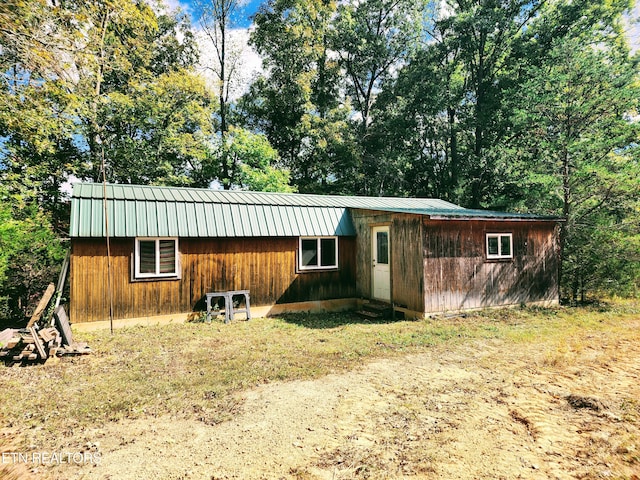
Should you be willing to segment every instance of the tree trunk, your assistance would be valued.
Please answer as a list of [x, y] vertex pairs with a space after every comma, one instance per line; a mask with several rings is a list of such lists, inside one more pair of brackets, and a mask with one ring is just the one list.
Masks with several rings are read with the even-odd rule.
[[454, 192], [458, 184], [459, 167], [458, 162], [457, 135], [455, 124], [455, 109], [451, 107], [448, 107], [449, 139], [450, 161], [449, 192]]
[[225, 62], [226, 64], [226, 26], [227, 20], [224, 5], [221, 12], [219, 25], [221, 37], [220, 64], [220, 84], [219, 88], [220, 118], [220, 125], [222, 152], [221, 156], [222, 170], [222, 184], [224, 189], [227, 190], [231, 188], [232, 181], [231, 176], [231, 168], [229, 164], [229, 157], [226, 148], [226, 134], [228, 130], [226, 110], [227, 110], [226, 95], [227, 84]]
[[571, 173], [569, 161], [569, 154], [565, 145], [562, 152], [562, 174], [563, 196], [563, 209], [562, 214], [564, 221], [560, 226], [560, 232], [559, 236], [560, 250], [558, 265], [558, 280], [559, 288], [563, 287], [562, 286], [564, 275], [564, 261], [566, 242], [569, 231], [569, 216], [571, 212], [571, 199], [570, 176]]
[[[110, 12], [106, 10], [101, 20], [100, 33], [100, 37], [99, 54], [94, 91], [94, 97], [92, 101], [92, 117], [89, 121], [91, 131], [88, 135], [89, 152], [91, 163], [91, 174], [93, 182], [98, 182], [102, 180], [100, 172], [107, 167], [104, 164], [104, 151], [100, 134], [101, 129], [97, 122], [98, 116], [98, 103], [101, 92], [102, 81], [104, 72], [105, 56], [105, 41]], [[98, 150], [102, 154], [99, 157]], [[107, 175], [105, 170], [104, 175]]]

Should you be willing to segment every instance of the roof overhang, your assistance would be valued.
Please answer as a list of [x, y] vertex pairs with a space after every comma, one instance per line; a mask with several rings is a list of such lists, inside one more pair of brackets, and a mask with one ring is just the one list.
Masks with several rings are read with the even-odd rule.
[[531, 214], [503, 212], [486, 210], [468, 209], [463, 208], [446, 210], [438, 209], [417, 209], [395, 208], [381, 208], [376, 210], [392, 213], [398, 213], [418, 215], [425, 217], [432, 220], [469, 221], [475, 220], [490, 221], [529, 222], [561, 222], [565, 220], [560, 217]]
[[452, 220], [469, 221], [473, 220], [494, 221], [525, 222], [562, 222], [566, 220], [558, 217], [542, 216], [487, 216], [477, 215], [473, 216], [457, 215], [424, 215], [433, 220]]

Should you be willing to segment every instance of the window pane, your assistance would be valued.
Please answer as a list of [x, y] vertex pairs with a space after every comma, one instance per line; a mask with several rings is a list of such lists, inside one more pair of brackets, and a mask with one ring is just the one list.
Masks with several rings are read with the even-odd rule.
[[170, 273], [176, 273], [175, 270], [176, 253], [175, 248], [176, 242], [173, 240], [160, 240], [160, 268], [159, 273], [163, 274]]
[[511, 237], [506, 235], [500, 237], [501, 243], [501, 247], [500, 252], [501, 256], [511, 256]]
[[317, 239], [301, 239], [301, 266], [318, 266], [318, 265]]
[[377, 232], [377, 237], [376, 241], [377, 245], [377, 264], [389, 264], [388, 245], [388, 232]]
[[337, 266], [336, 261], [336, 238], [330, 238], [328, 239], [321, 239], [321, 266], [328, 266], [332, 267]]
[[488, 250], [487, 254], [490, 255], [496, 255], [496, 257], [499, 253], [499, 246], [498, 237], [496, 236], [491, 236], [487, 238], [487, 246]]
[[148, 241], [142, 240], [139, 243], [139, 256], [140, 254], [139, 265], [140, 273], [145, 274], [149, 273], [154, 274], [156, 273], [156, 255], [155, 248], [156, 242], [153, 240]]

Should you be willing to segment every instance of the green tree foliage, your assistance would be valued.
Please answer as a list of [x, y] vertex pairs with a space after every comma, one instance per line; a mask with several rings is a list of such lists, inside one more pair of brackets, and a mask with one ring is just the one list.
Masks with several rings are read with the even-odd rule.
[[[106, 172], [108, 181], [155, 183], [189, 183], [209, 154], [206, 141], [210, 127], [210, 111], [214, 103], [201, 81], [187, 69], [197, 61], [196, 48], [184, 17], [156, 14], [147, 3], [127, 0], [88, 2], [66, 1], [55, 5], [42, 1], [10, 3], [2, 14], [10, 27], [0, 32], [2, 72], [5, 78], [0, 103], [0, 132], [5, 138], [2, 161], [5, 168], [17, 173], [28, 169], [53, 198], [51, 204], [57, 203], [61, 184], [71, 175], [100, 181], [103, 160], [108, 167]], [[41, 31], [48, 32], [46, 37], [40, 38]]]
[[375, 108], [375, 115], [378, 120], [372, 141], [374, 150], [381, 147], [385, 162], [401, 159], [399, 170], [404, 172], [406, 193], [443, 197], [475, 208], [495, 205], [496, 194], [500, 192], [505, 166], [497, 146], [510, 136], [510, 103], [506, 97], [522, 61], [518, 47], [544, 2], [475, 0], [470, 2], [463, 1], [441, 2], [425, 28], [430, 40], [399, 73], [396, 81], [387, 83]]
[[390, 193], [399, 193], [413, 196], [434, 197], [456, 202], [462, 202], [461, 186], [465, 177], [465, 168], [470, 135], [465, 133], [459, 119], [468, 113], [469, 107], [463, 102], [465, 81], [462, 66], [457, 58], [457, 50], [450, 50], [443, 40], [416, 54], [411, 63], [401, 70], [397, 79], [386, 87], [379, 95], [373, 114], [376, 120], [370, 129], [370, 139], [367, 145], [372, 155], [378, 158], [378, 173], [376, 177], [383, 191]]
[[254, 83], [240, 105], [249, 126], [265, 134], [291, 172], [293, 182], [301, 192], [354, 192], [359, 175], [357, 145], [350, 121], [351, 107], [340, 88], [343, 77], [336, 58], [331, 49], [332, 23], [336, 13], [336, 2], [319, 0], [272, 0], [264, 5], [255, 16], [256, 28], [250, 40], [262, 57], [267, 74]]
[[208, 159], [209, 147], [207, 140], [212, 100], [201, 81], [188, 70], [198, 57], [187, 25], [182, 17], [155, 14], [147, 2], [116, 0], [89, 2], [36, 0], [28, 2], [10, 0], [0, 5], [0, 177], [2, 199], [0, 252], [0, 315], [20, 319], [49, 282], [55, 282], [63, 255], [60, 239], [67, 235], [69, 213], [62, 187], [72, 176], [100, 180], [103, 158], [109, 181], [182, 184], [198, 182], [197, 172]]
[[[231, 107], [232, 100], [231, 95], [241, 80], [240, 73], [242, 48], [232, 39], [231, 34], [237, 24], [242, 8], [241, 2], [234, 0], [205, 0], [197, 1], [195, 5], [201, 12], [198, 23], [213, 54], [213, 58], [209, 64], [205, 64], [205, 68], [213, 74], [218, 95], [217, 122], [216, 132], [221, 138], [221, 144], [227, 144], [226, 137], [230, 127]], [[231, 177], [233, 172], [239, 169], [233, 162], [233, 157], [226, 156], [227, 150], [223, 148], [216, 151], [219, 170], [218, 180], [226, 189], [230, 188], [235, 179]]]
[[278, 153], [269, 143], [265, 136], [261, 134], [256, 134], [244, 129], [231, 126], [224, 140], [225, 144], [220, 146], [220, 150], [224, 150], [235, 170], [230, 173], [235, 182], [232, 186], [237, 188], [255, 191], [278, 192], [292, 192], [296, 190], [289, 185], [290, 177], [289, 171], [284, 168], [278, 168], [279, 160]]
[[214, 152], [210, 143], [212, 133], [211, 120], [211, 106], [214, 100], [201, 79], [182, 70], [176, 70], [158, 75], [150, 83], [132, 85], [127, 93], [117, 92], [110, 93], [100, 112], [99, 121], [103, 126], [101, 135], [104, 146], [108, 179], [122, 183], [207, 186], [209, 179], [204, 173], [212, 167]]
[[18, 190], [11, 190], [0, 182], [0, 324], [7, 320], [13, 324], [23, 320], [43, 292], [46, 285], [56, 279], [66, 249], [54, 231], [46, 213], [39, 205], [38, 199], [33, 190], [23, 185]]
[[244, 110], [249, 113], [250, 125], [264, 132], [291, 170], [293, 181], [301, 191], [347, 193], [379, 193], [383, 191], [377, 173], [384, 165], [367, 153], [368, 129], [372, 122], [371, 110], [377, 94], [384, 82], [392, 78], [395, 72], [412, 54], [423, 39], [422, 26], [426, 3], [403, 0], [370, 0], [355, 4], [316, 0], [271, 0], [255, 16], [256, 29], [252, 36], [252, 42], [264, 59], [267, 74], [253, 85], [243, 104]]
[[[637, 252], [638, 208], [633, 192], [638, 192], [637, 139], [637, 64], [629, 59], [621, 20], [630, 7], [628, 0], [598, 1], [453, 0], [428, 3], [378, 0], [338, 4], [298, 0], [271, 0], [257, 16], [253, 42], [265, 59], [266, 72], [242, 103], [251, 127], [264, 132], [292, 171], [292, 181], [303, 191], [344, 191], [351, 193], [434, 196], [468, 206], [545, 213], [568, 218], [562, 230], [564, 290], [574, 296], [584, 289], [637, 290], [638, 274]], [[597, 245], [606, 242], [607, 255], [597, 255]], [[575, 126], [569, 128], [565, 118], [573, 110]], [[348, 141], [335, 142], [337, 134]]]
[[377, 195], [394, 191], [398, 172], [393, 163], [381, 162], [378, 152], [372, 149], [371, 129], [373, 120], [372, 109], [378, 93], [383, 85], [394, 78], [396, 73], [422, 45], [424, 33], [424, 16], [431, 9], [432, 2], [420, 0], [366, 0], [362, 2], [341, 4], [334, 22], [331, 45], [339, 59], [345, 75], [346, 93], [355, 111], [352, 122], [360, 153], [360, 173], [356, 189], [360, 193]]
[[375, 93], [387, 79], [392, 78], [392, 72], [417, 49], [423, 37], [423, 16], [428, 4], [422, 1], [410, 0], [365, 0], [361, 2], [341, 3], [333, 24], [331, 45], [339, 57], [341, 66], [344, 68], [348, 82], [348, 91], [359, 117], [360, 131], [364, 133], [371, 122], [371, 108], [375, 99]]
[[563, 253], [562, 284], [565, 296], [574, 300], [585, 297], [587, 291], [601, 290], [629, 293], [638, 287], [640, 276], [640, 208], [638, 193], [640, 189], [640, 147], [638, 143], [640, 128], [637, 120], [640, 92], [637, 63], [629, 58], [627, 49], [616, 41], [610, 43], [606, 30], [603, 35], [592, 35], [552, 41], [552, 50], [541, 65], [531, 67], [529, 79], [520, 91], [521, 104], [517, 112], [517, 128], [524, 132], [517, 144], [513, 161], [524, 192], [523, 199], [531, 210], [561, 213], [566, 220], [562, 227], [560, 236]]
[[[630, 0], [533, 0], [363, 0], [357, 3], [328, 0], [267, 0], [255, 16], [251, 43], [263, 57], [264, 72], [235, 105], [229, 92], [236, 58], [227, 48], [228, 28], [233, 27], [232, 11], [241, 5], [233, 0], [207, 0], [203, 18], [220, 67], [214, 95], [192, 71], [197, 62], [197, 48], [185, 17], [156, 13], [145, 0], [53, 1], [7, 1], [0, 4], [0, 174], [9, 196], [16, 192], [41, 204], [47, 231], [64, 232], [66, 215], [60, 186], [71, 176], [100, 180], [104, 161], [109, 181], [207, 186], [215, 180], [225, 187], [288, 191], [290, 183], [301, 192], [427, 196], [443, 198], [466, 206], [536, 212], [564, 216], [562, 292], [575, 299], [592, 290], [637, 293], [640, 272], [639, 241], [638, 64], [628, 55], [622, 21]], [[38, 218], [40, 210], [12, 206], [2, 217], [23, 221]], [[31, 231], [26, 224], [6, 224], [4, 232]]]

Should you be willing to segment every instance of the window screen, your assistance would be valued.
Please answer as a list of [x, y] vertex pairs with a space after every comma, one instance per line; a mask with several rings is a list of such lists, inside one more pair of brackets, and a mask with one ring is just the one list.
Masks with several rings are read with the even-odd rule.
[[144, 241], [141, 240], [139, 243], [139, 272], [143, 274], [156, 274], [156, 243], [154, 240]]
[[176, 265], [176, 261], [175, 240], [160, 240], [159, 243], [160, 250], [159, 267], [159, 273], [164, 274], [171, 273], [175, 273]]

